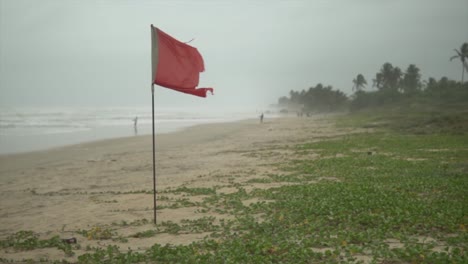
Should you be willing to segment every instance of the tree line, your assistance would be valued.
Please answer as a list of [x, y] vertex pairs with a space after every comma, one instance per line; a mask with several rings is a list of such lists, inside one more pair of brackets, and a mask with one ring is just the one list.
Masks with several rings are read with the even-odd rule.
[[308, 90], [296, 91], [290, 90], [289, 96], [284, 96], [278, 99], [278, 106], [300, 112], [328, 112], [348, 110], [355, 111], [366, 108], [388, 105], [414, 102], [416, 101], [430, 103], [452, 103], [457, 102], [464, 103], [468, 103], [468, 83], [464, 83], [464, 72], [468, 70], [468, 43], [464, 43], [460, 49], [455, 49], [456, 55], [452, 56], [449, 60], [460, 60], [462, 68], [461, 81], [450, 80], [446, 77], [437, 80], [432, 77], [427, 80], [421, 80], [421, 70], [414, 64], [410, 64], [404, 71], [388, 62], [384, 63], [380, 69], [372, 80], [372, 84], [373, 90], [369, 92], [367, 80], [362, 74], [358, 74], [352, 81], [352, 88], [353, 94], [349, 97], [345, 94], [329, 85], [318, 84], [314, 87], [310, 87]]

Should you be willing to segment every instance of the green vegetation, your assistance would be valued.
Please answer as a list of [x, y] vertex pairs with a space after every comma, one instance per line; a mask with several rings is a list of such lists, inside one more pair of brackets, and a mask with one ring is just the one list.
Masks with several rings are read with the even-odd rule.
[[449, 107], [455, 104], [464, 105], [468, 105], [468, 83], [464, 83], [464, 74], [468, 69], [468, 43], [463, 43], [460, 49], [455, 49], [456, 55], [452, 56], [449, 60], [460, 60], [462, 65], [462, 74], [460, 82], [449, 80], [446, 76], [438, 80], [429, 77], [427, 81], [421, 81], [421, 71], [415, 64], [410, 64], [404, 72], [398, 67], [394, 66], [388, 62], [384, 63], [373, 79], [373, 91], [364, 91], [367, 82], [363, 74], [359, 74], [352, 81], [352, 89], [355, 93], [349, 98], [338, 90], [333, 90], [332, 86], [324, 86], [320, 83], [313, 87], [299, 92], [291, 90], [288, 97], [284, 96], [278, 99], [278, 105], [283, 108], [298, 112], [298, 114], [320, 112], [331, 112], [349, 110], [354, 112], [364, 109], [386, 107], [410, 107], [415, 104], [429, 106], [437, 106], [441, 108]]
[[358, 74], [354, 80], [353, 78], [353, 91], [362, 91], [367, 84], [367, 82], [365, 78], [362, 74]]
[[[24, 251], [36, 249], [41, 248], [56, 248], [63, 251], [67, 256], [74, 256], [71, 245], [63, 241], [58, 236], [54, 236], [48, 239], [40, 239], [38, 234], [31, 231], [20, 231], [8, 237], [4, 240], [0, 240], [0, 248], [12, 248], [18, 251]], [[2, 262], [1, 258], [0, 262]]]
[[111, 229], [104, 227], [99, 226], [95, 226], [89, 230], [81, 230], [77, 232], [82, 235], [88, 239], [89, 240], [103, 240], [110, 239], [112, 238], [114, 233]]
[[279, 98], [278, 103], [281, 107], [294, 108], [299, 111], [308, 113], [311, 112], [324, 112], [341, 111], [347, 108], [348, 103], [348, 99], [344, 93], [338, 90], [334, 90], [332, 86], [324, 86], [320, 83], [313, 87], [309, 88], [307, 91], [303, 90], [301, 92], [297, 92], [292, 90], [290, 92], [290, 98], [284, 97]]
[[389, 63], [385, 63], [377, 74], [374, 80], [374, 87], [378, 89], [374, 91], [369, 91], [357, 90], [352, 97], [349, 109], [354, 112], [359, 110], [373, 108], [373, 109], [382, 107], [387, 108], [418, 108], [422, 107], [449, 108], [458, 105], [466, 105], [468, 102], [468, 83], [462, 83], [451, 80], [444, 76], [438, 81], [431, 77], [426, 81], [422, 82], [419, 68], [414, 65], [409, 65], [405, 73], [402, 73], [398, 67], [394, 67]]
[[[109, 245], [103, 248], [89, 248], [89, 252], [78, 256], [78, 263], [130, 263], [145, 262], [168, 263], [404, 263], [466, 263], [468, 246], [468, 162], [467, 133], [461, 133], [457, 125], [449, 125], [451, 120], [466, 122], [467, 118], [451, 109], [429, 118], [423, 109], [410, 114], [382, 108], [381, 110], [338, 117], [335, 124], [339, 127], [371, 127], [374, 131], [335, 137], [320, 141], [306, 142], [290, 147], [296, 154], [283, 162], [275, 163], [278, 173], [272, 173], [231, 185], [238, 191], [226, 194], [216, 192], [216, 188], [179, 188], [165, 192], [175, 195], [204, 195], [203, 200], [195, 206], [200, 213], [213, 212], [225, 217], [205, 216], [195, 219], [185, 219], [179, 222], [165, 221], [152, 228], [127, 236], [133, 239], [149, 239], [163, 233], [176, 235], [208, 233], [205, 239], [186, 245], [154, 245], [146, 250], [135, 251], [120, 248], [116, 245]], [[49, 246], [70, 246], [59, 243], [41, 242], [33, 233], [23, 232], [1, 241], [1, 247], [25, 250]], [[107, 228], [96, 227], [82, 234], [93, 239], [126, 239]], [[283, 183], [280, 187], [245, 190], [245, 185]], [[126, 227], [131, 226], [151, 225], [150, 221], [143, 219], [128, 223], [124, 222], [113, 225]], [[434, 119], [433, 128], [424, 133], [420, 133], [430, 118]], [[316, 153], [317, 158], [310, 161], [310, 153]], [[166, 201], [172, 200], [164, 195]]]
[[[322, 181], [247, 192], [241, 188], [235, 193], [211, 197], [213, 207], [234, 210], [227, 212], [237, 216], [235, 220], [225, 221], [212, 228], [213, 218], [185, 222], [181, 225], [167, 222], [161, 224], [166, 232], [177, 234], [184, 229], [193, 233], [196, 225], [204, 231], [214, 231], [209, 239], [186, 246], [155, 245], [144, 252], [125, 253], [114, 247], [81, 256], [79, 261], [95, 263], [108, 260], [108, 263], [117, 263], [126, 256], [139, 261], [173, 262], [184, 261], [191, 263], [204, 262], [216, 263], [265, 262], [282, 262], [299, 263], [303, 262], [328, 263], [370, 261], [390, 263], [463, 263], [467, 261], [468, 237], [466, 230], [468, 223], [468, 201], [466, 196], [468, 167], [466, 160], [468, 150], [463, 143], [467, 140], [466, 135], [424, 135], [400, 134], [386, 131], [372, 134], [361, 134], [319, 142], [297, 145], [297, 149], [319, 152], [322, 158], [312, 162], [306, 159], [296, 159], [277, 166], [292, 174], [282, 176], [282, 181], [296, 181], [301, 174], [304, 182], [326, 176], [336, 177], [339, 181]], [[241, 202], [253, 198], [259, 198], [259, 202], [246, 206]], [[279, 179], [278, 175], [271, 175], [271, 180]], [[260, 215], [260, 222], [253, 215]], [[261, 200], [275, 201], [266, 203]]]
[[462, 72], [461, 83], [465, 82], [464, 81], [464, 74], [465, 70], [468, 71], [468, 64], [466, 61], [468, 57], [468, 42], [464, 42], [459, 50], [455, 49], [456, 55], [451, 57], [450, 60], [456, 59], [460, 59], [461, 63], [462, 63]]
[[212, 188], [189, 188], [185, 186], [181, 187], [180, 187], [170, 192], [176, 193], [180, 193], [182, 192], [193, 195], [208, 195], [216, 193], [214, 192], [216, 191]]

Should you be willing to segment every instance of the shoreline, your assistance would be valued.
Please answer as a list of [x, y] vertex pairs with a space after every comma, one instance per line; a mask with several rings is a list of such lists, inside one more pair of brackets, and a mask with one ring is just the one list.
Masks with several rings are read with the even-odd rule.
[[[116, 138], [139, 135], [152, 134], [152, 118], [150, 108], [137, 107], [59, 107], [27, 108], [23, 107], [6, 109], [0, 114], [0, 154], [6, 154], [23, 153], [40, 150], [111, 138]], [[203, 108], [189, 108], [180, 107], [176, 108], [155, 108], [155, 124], [156, 134], [178, 131], [187, 127], [202, 124], [231, 122], [258, 117], [257, 113], [246, 109], [231, 108], [213, 112]], [[135, 129], [135, 117], [138, 117], [137, 124], [137, 129]], [[277, 117], [273, 113], [270, 118]]]
[[[6, 153], [0, 153], [0, 177], [5, 168], [9, 168], [13, 164], [18, 164], [18, 162], [10, 162], [14, 160], [34, 159], [37, 157], [52, 155], [56, 155], [58, 159], [63, 159], [62, 153], [76, 152], [77, 156], [81, 152], [90, 150], [100, 152], [105, 149], [109, 152], [117, 151], [124, 148], [128, 147], [128, 145], [135, 144], [137, 149], [145, 148], [144, 144], [151, 149], [148, 151], [152, 152], [152, 133], [130, 136], [126, 136], [103, 138], [81, 142], [72, 143], [64, 145], [60, 145], [48, 148], [22, 152]], [[206, 140], [200, 133], [194, 138], [192, 137], [188, 140], [173, 140], [174, 137], [188, 139], [186, 133], [192, 133], [189, 131], [204, 131], [210, 127], [216, 127], [225, 125], [230, 126], [236, 126], [245, 123], [258, 123], [257, 119], [245, 119], [233, 121], [219, 122], [196, 124], [190, 125], [165, 132], [156, 133], [155, 136], [156, 153], [166, 150], [168, 148], [175, 147], [179, 144], [197, 143], [201, 140]], [[123, 145], [116, 146], [114, 145], [123, 143]], [[205, 137], [210, 137], [210, 134]], [[15, 168], [19, 167], [13, 165]]]
[[[152, 134], [152, 128], [151, 124], [140, 124], [136, 131], [133, 126], [105, 126], [97, 127], [85, 130], [70, 132], [46, 134], [20, 135], [8, 135], [0, 136], [2, 148], [0, 151], [0, 157], [4, 156], [30, 153], [51, 150], [64, 147], [101, 141], [104, 140], [136, 137], [143, 136], [147, 136]], [[210, 120], [210, 122], [193, 120], [187, 121], [181, 121], [176, 125], [169, 125], [174, 123], [162, 121], [156, 123], [156, 136], [182, 131], [190, 127], [209, 124], [218, 124], [236, 122], [251, 119], [246, 117], [246, 119], [226, 120]]]
[[[88, 143], [111, 139], [127, 138], [151, 135], [152, 131], [151, 125], [145, 125], [140, 125], [136, 131], [132, 126], [105, 126], [93, 128], [88, 130], [51, 134], [21, 135], [12, 135], [2, 136], [1, 140], [2, 150], [0, 150], [0, 156], [20, 154], [26, 154], [32, 152], [37, 152], [50, 150], [52, 149]], [[186, 123], [171, 127], [156, 127], [156, 135], [172, 133], [181, 131], [190, 127], [212, 123], [200, 123], [188, 122]], [[222, 122], [213, 122], [217, 124]]]

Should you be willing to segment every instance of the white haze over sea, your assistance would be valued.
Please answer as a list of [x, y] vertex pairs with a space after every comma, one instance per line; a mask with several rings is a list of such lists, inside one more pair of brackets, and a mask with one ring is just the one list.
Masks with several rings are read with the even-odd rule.
[[[7, 154], [33, 151], [86, 142], [112, 138], [151, 134], [152, 130], [151, 123], [151, 107], [34, 107], [8, 108], [2, 107], [0, 111], [0, 154]], [[180, 107], [174, 108], [167, 107], [161, 108], [156, 107], [155, 112], [155, 118], [156, 134], [172, 132], [191, 126], [200, 124], [226, 122], [252, 118], [258, 118], [262, 110], [252, 109], [227, 109], [215, 111], [201, 108], [193, 109]], [[137, 127], [135, 131], [133, 120], [138, 116]]]

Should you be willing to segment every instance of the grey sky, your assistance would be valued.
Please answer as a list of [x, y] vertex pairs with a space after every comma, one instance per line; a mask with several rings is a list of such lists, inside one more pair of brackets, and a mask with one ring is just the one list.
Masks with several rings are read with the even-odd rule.
[[201, 76], [200, 86], [215, 87], [215, 96], [204, 99], [194, 97], [158, 87], [155, 92], [157, 105], [186, 106], [261, 106], [276, 102], [278, 96], [287, 95], [289, 90], [302, 90], [321, 82], [350, 94], [353, 78], [361, 72], [370, 84], [376, 73], [385, 61], [404, 69], [413, 62], [422, 70], [423, 78], [447, 76], [459, 80], [462, 66], [457, 62], [449, 62], [449, 58], [462, 43], [468, 41], [468, 0], [377, 0], [241, 1], [71, 1], [62, 0], [46, 1], [0, 0], [0, 106], [31, 105], [88, 105], [92, 106], [145, 105], [151, 103], [150, 82], [150, 23], [184, 42], [196, 38], [190, 44], [198, 48], [204, 58], [206, 70]]

